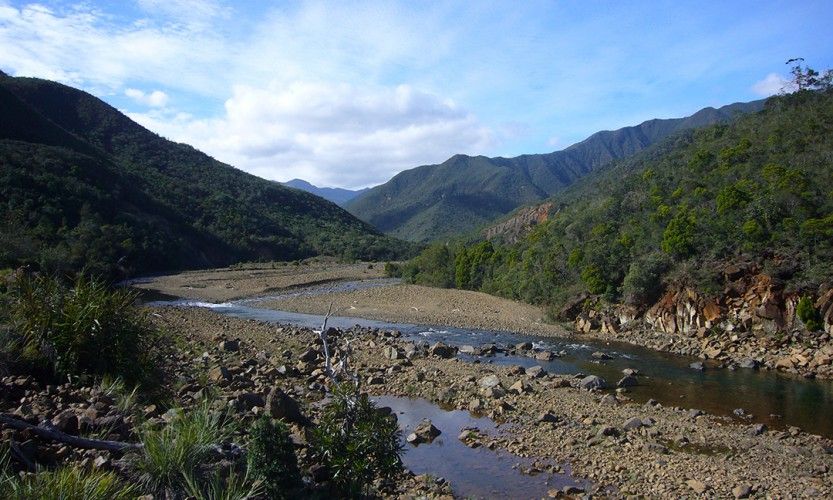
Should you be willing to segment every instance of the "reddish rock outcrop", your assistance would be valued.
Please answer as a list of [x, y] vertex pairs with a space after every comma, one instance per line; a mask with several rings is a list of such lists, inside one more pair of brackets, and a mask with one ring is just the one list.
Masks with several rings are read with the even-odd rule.
[[551, 211], [554, 205], [551, 201], [532, 207], [525, 207], [518, 210], [514, 216], [500, 223], [485, 229], [483, 232], [484, 237], [489, 240], [500, 238], [507, 243], [515, 243], [533, 227], [548, 220]]

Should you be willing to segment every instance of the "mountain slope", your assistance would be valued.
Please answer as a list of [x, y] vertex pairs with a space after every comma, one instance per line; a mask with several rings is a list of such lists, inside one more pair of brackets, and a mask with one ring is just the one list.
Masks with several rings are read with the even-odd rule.
[[[745, 115], [729, 125], [720, 124], [678, 134], [578, 181], [555, 197], [561, 209], [515, 244], [497, 245], [485, 241], [469, 246], [440, 246], [446, 252], [441, 259], [433, 246], [407, 266], [404, 274], [414, 281], [481, 290], [526, 301], [557, 306], [588, 293], [642, 307], [651, 305], [665, 288], [675, 290], [686, 287], [708, 297], [723, 295], [726, 304], [738, 298], [737, 269], [759, 270], [775, 292], [821, 296], [833, 285], [833, 170], [833, 92], [803, 92], [770, 98], [761, 112]], [[754, 314], [765, 315], [770, 311], [758, 302], [749, 308], [761, 306]]]
[[288, 260], [323, 254], [351, 258], [392, 258], [401, 255], [407, 245], [384, 236], [334, 204], [313, 195], [263, 180], [217, 161], [187, 145], [172, 143], [145, 129], [104, 102], [80, 90], [49, 81], [0, 75], [0, 191], [4, 195], [0, 225], [0, 268], [27, 263], [54, 269], [76, 269], [87, 264], [98, 272], [122, 274], [230, 264], [242, 260], [273, 259]]
[[318, 187], [308, 182], [301, 179], [293, 179], [282, 184], [283, 185], [302, 190], [316, 195], [337, 204], [342, 207], [348, 201], [369, 190], [371, 188], [366, 188], [358, 190], [352, 190], [341, 188]]
[[762, 109], [763, 100], [749, 103], [738, 103], [718, 108], [706, 108], [687, 118], [647, 121], [637, 126], [596, 133], [585, 140], [560, 151], [547, 154], [526, 155], [510, 158], [456, 155], [442, 164], [422, 166], [400, 173], [389, 181], [348, 202], [345, 206], [350, 212], [386, 233], [414, 241], [427, 241], [445, 238], [468, 231], [508, 213], [520, 206], [539, 202], [613, 160], [631, 155], [678, 131], [729, 120], [738, 114]]

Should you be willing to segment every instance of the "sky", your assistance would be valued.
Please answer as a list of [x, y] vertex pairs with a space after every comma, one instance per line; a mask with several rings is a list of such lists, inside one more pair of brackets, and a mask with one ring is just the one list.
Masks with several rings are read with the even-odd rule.
[[787, 59], [800, 56], [817, 71], [833, 67], [833, 1], [486, 1], [307, 1], [291, 2], [196, 0], [43, 1], [39, 3], [0, 0], [0, 69], [14, 76], [32, 76], [54, 80], [85, 90], [111, 104], [142, 125], [167, 138], [192, 145], [218, 159], [266, 179], [281, 181], [299, 177], [319, 186], [359, 188], [383, 183], [400, 171], [425, 164], [440, 163], [455, 154], [511, 156], [560, 150], [598, 131], [634, 125], [648, 119], [687, 116], [704, 107], [758, 99], [779, 92], [788, 76]]

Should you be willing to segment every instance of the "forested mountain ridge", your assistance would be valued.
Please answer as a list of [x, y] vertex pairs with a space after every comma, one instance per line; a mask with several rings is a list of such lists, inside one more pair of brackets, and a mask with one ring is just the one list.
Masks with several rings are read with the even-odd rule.
[[[595, 296], [603, 300], [647, 308], [664, 292], [684, 287], [701, 296], [729, 301], [740, 292], [732, 280], [753, 278], [743, 273], [760, 273], [771, 296], [822, 297], [833, 284], [833, 142], [833, 91], [805, 91], [770, 98], [761, 112], [743, 116], [730, 124], [720, 124], [681, 133], [585, 178], [556, 196], [561, 210], [515, 244], [434, 245], [405, 267], [404, 276], [415, 282], [474, 289], [554, 307], [554, 311], [578, 297]], [[796, 314], [792, 306], [777, 302], [773, 307], [790, 309], [777, 314]]]
[[627, 157], [664, 138], [679, 131], [730, 120], [739, 114], [762, 109], [763, 100], [747, 103], [737, 103], [716, 109], [706, 108], [686, 118], [650, 120], [636, 126], [596, 133], [581, 142], [554, 153], [524, 155], [512, 158], [456, 155], [440, 165], [426, 165], [402, 172], [387, 182], [349, 201], [345, 206], [350, 212], [386, 233], [415, 241], [439, 240], [468, 232], [507, 214], [517, 207], [539, 202], [570, 185], [578, 179], [615, 159]]
[[261, 179], [219, 162], [188, 145], [171, 142], [141, 127], [114, 108], [88, 93], [50, 81], [0, 75], [0, 191], [3, 195], [0, 225], [0, 267], [28, 264], [55, 269], [76, 269], [85, 266], [96, 272], [122, 274], [223, 265], [243, 260], [290, 260], [322, 254], [347, 258], [386, 259], [404, 256], [410, 246], [383, 235], [334, 204], [316, 196]]
[[302, 190], [311, 193], [328, 200], [341, 206], [370, 189], [366, 188], [357, 190], [353, 190], [341, 188], [319, 187], [301, 179], [293, 179], [283, 183], [283, 185]]

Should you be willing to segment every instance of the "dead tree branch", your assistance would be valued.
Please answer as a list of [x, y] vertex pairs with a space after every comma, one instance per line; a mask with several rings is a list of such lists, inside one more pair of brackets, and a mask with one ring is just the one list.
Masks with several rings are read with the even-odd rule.
[[0, 414], [0, 424], [19, 430], [27, 430], [42, 438], [64, 443], [77, 448], [122, 452], [141, 449], [143, 445], [139, 443], [128, 443], [115, 441], [92, 439], [84, 438], [67, 434], [54, 427], [50, 422], [46, 421], [37, 426], [18, 419], [6, 414]]

